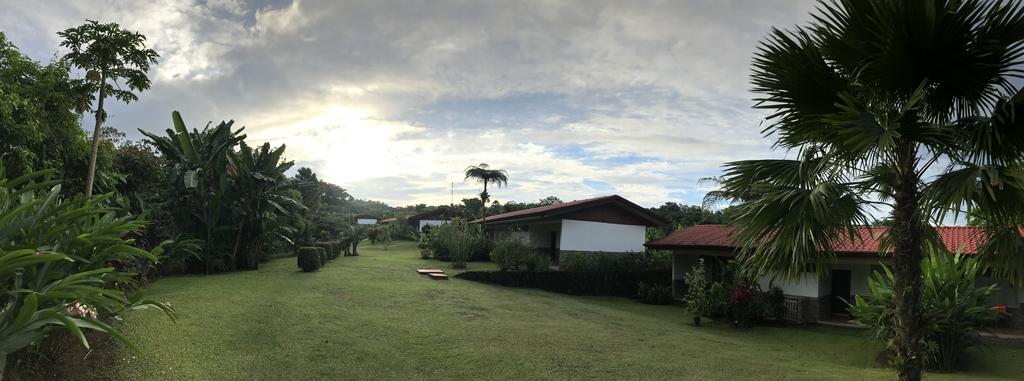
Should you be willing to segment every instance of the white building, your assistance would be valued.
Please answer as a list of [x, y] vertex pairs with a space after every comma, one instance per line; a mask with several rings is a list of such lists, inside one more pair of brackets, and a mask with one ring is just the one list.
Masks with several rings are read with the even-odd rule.
[[567, 255], [642, 253], [645, 249], [646, 228], [661, 225], [667, 222], [647, 209], [616, 195], [608, 196], [544, 206], [490, 216], [473, 222], [485, 223], [489, 234], [517, 234], [532, 247], [545, 250], [550, 254], [552, 263], [557, 264]]
[[[879, 241], [884, 233], [884, 227], [865, 227], [860, 230], [860, 239], [850, 242], [832, 243], [837, 256], [836, 260], [825, 274], [808, 273], [795, 280], [774, 279], [768, 275], [760, 280], [761, 289], [766, 290], [772, 286], [780, 287], [787, 299], [787, 307], [797, 309], [791, 312], [795, 320], [810, 322], [829, 319], [834, 315], [846, 315], [846, 301], [852, 301], [854, 296], [868, 294], [868, 279], [873, 272], [882, 269], [882, 264], [891, 265], [891, 257], [879, 255]], [[735, 227], [724, 225], [699, 225], [682, 229], [662, 238], [648, 243], [647, 248], [673, 251], [673, 294], [678, 297], [682, 295], [684, 286], [683, 279], [700, 257], [704, 259], [710, 281], [721, 277], [722, 264], [735, 257], [737, 250], [731, 235]], [[1024, 288], [1003, 279], [988, 277], [979, 277], [976, 282], [981, 286], [996, 284], [999, 289], [989, 302], [995, 305], [1005, 306], [1010, 313], [1020, 316], [1024, 302]], [[963, 253], [974, 254], [982, 241], [982, 230], [978, 228], [945, 226], [936, 228], [937, 233], [951, 251], [961, 249]]]
[[358, 215], [360, 216], [356, 216], [356, 223], [359, 225], [373, 225], [377, 224], [378, 220], [378, 218], [374, 216], [364, 215]]

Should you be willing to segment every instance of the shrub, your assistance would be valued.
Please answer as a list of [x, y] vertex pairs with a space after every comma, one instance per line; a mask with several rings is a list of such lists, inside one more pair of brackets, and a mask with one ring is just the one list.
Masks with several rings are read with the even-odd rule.
[[456, 278], [511, 287], [535, 288], [554, 292], [577, 295], [589, 295], [635, 297], [637, 293], [637, 287], [642, 281], [646, 284], [667, 286], [667, 282], [671, 279], [671, 270], [658, 270], [606, 272], [548, 271], [468, 271], [455, 275]]
[[637, 286], [637, 297], [642, 303], [658, 305], [667, 305], [673, 302], [671, 287], [669, 285], [659, 284], [650, 284], [643, 282], [639, 282]]
[[547, 253], [542, 251], [536, 250], [532, 250], [529, 256], [525, 262], [525, 267], [527, 271], [549, 271], [551, 264], [550, 258]]
[[475, 243], [475, 237], [466, 229], [464, 230], [455, 230], [449, 237], [448, 247], [452, 266], [454, 268], [466, 268], [466, 262], [469, 260], [474, 248]]
[[773, 286], [767, 291], [757, 293], [757, 303], [760, 311], [761, 319], [768, 320], [776, 320], [780, 319], [784, 316], [786, 311], [785, 302], [785, 297], [783, 291], [778, 287]]
[[[998, 316], [998, 312], [987, 305], [986, 300], [995, 290], [995, 286], [975, 287], [975, 278], [983, 271], [980, 258], [955, 255], [940, 251], [931, 251], [922, 263], [921, 305], [924, 322], [922, 335], [927, 356], [924, 361], [931, 368], [942, 370], [952, 370], [962, 361], [965, 350], [981, 343], [979, 329], [984, 323], [992, 321]], [[887, 346], [892, 342], [895, 330], [894, 293], [893, 289], [894, 277], [890, 269], [886, 266], [882, 272], [874, 272], [869, 281], [869, 294], [858, 295], [849, 309], [856, 321], [872, 327], [876, 338]], [[894, 363], [900, 359], [889, 359]]]
[[568, 255], [563, 258], [559, 265], [559, 269], [574, 271], [638, 271], [652, 269], [671, 269], [670, 257], [664, 256], [664, 252], [658, 251], [648, 251], [646, 252], [614, 253], [589, 253]]
[[320, 261], [321, 267], [325, 265], [327, 261], [327, 257], [326, 250], [321, 246], [315, 246], [318, 256]]
[[685, 298], [686, 308], [695, 325], [700, 326], [701, 317], [707, 314], [710, 303], [707, 287], [704, 260], [702, 257], [685, 276], [685, 282], [687, 289]]
[[298, 265], [304, 272], [311, 272], [319, 270], [322, 264], [318, 247], [300, 247], [297, 255]]
[[513, 237], [504, 237], [496, 242], [493, 250], [490, 255], [491, 261], [497, 264], [500, 270], [504, 271], [525, 269], [528, 262], [533, 261], [535, 254], [533, 249], [529, 247], [520, 240]]
[[746, 279], [741, 279], [731, 290], [729, 298], [729, 306], [728, 310], [730, 319], [734, 327], [748, 327], [756, 320], [760, 318], [761, 312], [757, 303], [757, 295], [759, 292], [757, 284], [752, 285]]
[[332, 255], [333, 249], [333, 245], [329, 242], [324, 241], [322, 242], [317, 242], [313, 244], [313, 246], [323, 250], [322, 264], [325, 264], [327, 260], [333, 259]]
[[453, 261], [453, 265], [464, 266], [466, 261], [473, 260], [486, 260], [491, 248], [491, 243], [486, 237], [480, 225], [470, 224], [465, 220], [460, 218], [455, 218], [450, 223], [433, 227], [428, 235], [429, 239], [429, 247], [433, 254], [434, 258], [445, 261]]
[[730, 295], [731, 295], [731, 290], [724, 284], [720, 282], [713, 282], [709, 290], [708, 297], [708, 312], [711, 317], [723, 317], [728, 316]]
[[45, 339], [53, 332], [64, 331], [71, 333], [87, 348], [89, 344], [81, 329], [88, 329], [109, 334], [118, 340], [127, 341], [115, 328], [103, 322], [126, 311], [149, 307], [159, 308], [173, 318], [173, 311], [165, 304], [146, 300], [138, 292], [135, 274], [116, 270], [134, 265], [137, 260], [155, 261], [173, 242], [165, 241], [150, 252], [132, 246], [132, 242], [122, 238], [142, 227], [146, 223], [137, 217], [125, 215], [121, 209], [111, 206], [112, 194], [90, 197], [61, 198], [59, 182], [45, 180], [50, 171], [33, 172], [12, 180], [6, 178], [0, 162], [0, 285], [0, 298], [3, 302], [3, 311], [0, 315], [0, 376], [8, 355]]

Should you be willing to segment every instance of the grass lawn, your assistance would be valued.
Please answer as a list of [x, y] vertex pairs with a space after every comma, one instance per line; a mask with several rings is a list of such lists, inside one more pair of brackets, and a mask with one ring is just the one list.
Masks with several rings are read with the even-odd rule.
[[[122, 352], [111, 377], [128, 380], [145, 379], [198, 380], [418, 379], [746, 379], [843, 380], [892, 379], [894, 372], [874, 366], [874, 348], [863, 332], [821, 327], [732, 329], [725, 326], [691, 327], [678, 306], [649, 306], [625, 298], [567, 296], [535, 290], [505, 288], [459, 280], [436, 281], [414, 274], [415, 267], [448, 267], [440, 262], [420, 260], [413, 244], [399, 242], [388, 251], [365, 244], [360, 257], [338, 257], [318, 273], [299, 273], [294, 258], [278, 259], [264, 265], [260, 271], [201, 277], [165, 278], [147, 288], [149, 297], [170, 301], [181, 317], [175, 325], [155, 310], [130, 314], [122, 327], [143, 351], [139, 353]], [[999, 344], [975, 353], [972, 370], [956, 374], [928, 374], [930, 380], [977, 379], [1020, 379], [1024, 373], [1024, 346]], [[492, 263], [470, 263], [470, 269], [492, 269]]]

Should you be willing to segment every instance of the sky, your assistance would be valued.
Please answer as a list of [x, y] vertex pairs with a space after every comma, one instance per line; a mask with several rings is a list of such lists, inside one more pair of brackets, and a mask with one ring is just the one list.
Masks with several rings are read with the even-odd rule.
[[379, 200], [397, 206], [419, 203], [446, 204], [454, 200], [476, 196], [481, 186], [463, 180], [466, 166], [483, 163], [509, 171], [508, 187], [489, 191], [495, 201], [532, 201], [552, 195], [567, 201], [615, 193], [647, 207], [671, 201], [697, 205], [711, 186], [698, 180], [720, 174], [723, 162], [782, 156], [761, 133], [764, 111], [754, 109], [749, 82], [751, 55], [772, 27], [787, 28], [806, 22], [815, 2], [807, 0], [725, 1], [406, 1], [268, 0], [116, 1], [112, 0], [44, 1], [0, 0], [0, 30], [28, 56], [46, 62], [61, 54], [57, 32], [95, 18], [143, 33], [162, 58], [150, 71], [153, 87], [140, 95], [140, 102], [109, 105], [107, 124], [139, 139], [138, 129], [157, 132], [171, 127], [170, 111], [178, 110], [190, 128], [232, 119], [246, 128], [249, 144], [287, 144], [286, 158], [313, 169], [321, 179], [341, 185], [358, 198]]

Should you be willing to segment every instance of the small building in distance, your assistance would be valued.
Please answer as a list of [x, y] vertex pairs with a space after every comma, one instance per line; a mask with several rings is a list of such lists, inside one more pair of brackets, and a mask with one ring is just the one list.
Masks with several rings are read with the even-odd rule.
[[378, 217], [369, 215], [357, 215], [356, 218], [356, 223], [359, 225], [373, 225], [377, 224], [378, 220]]

